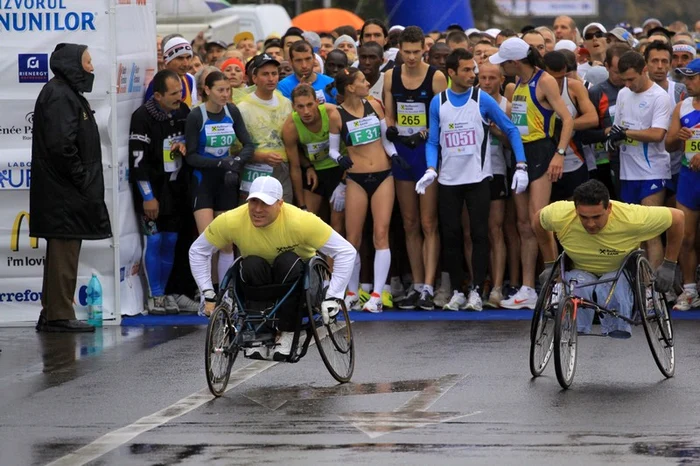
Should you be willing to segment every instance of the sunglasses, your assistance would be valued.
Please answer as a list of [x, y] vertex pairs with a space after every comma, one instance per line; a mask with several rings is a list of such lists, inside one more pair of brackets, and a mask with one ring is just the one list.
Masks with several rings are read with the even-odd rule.
[[605, 34], [603, 32], [599, 31], [595, 32], [586, 34], [584, 37], [585, 40], [591, 40], [595, 38], [601, 38], [605, 37]]

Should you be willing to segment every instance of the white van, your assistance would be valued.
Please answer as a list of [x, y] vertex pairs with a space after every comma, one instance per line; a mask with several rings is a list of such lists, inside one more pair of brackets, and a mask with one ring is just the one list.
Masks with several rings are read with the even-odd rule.
[[237, 32], [248, 31], [253, 33], [256, 41], [265, 39], [272, 34], [283, 35], [291, 25], [291, 19], [284, 8], [279, 5], [269, 4], [257, 5], [259, 4], [229, 6], [222, 0], [157, 0], [156, 7], [157, 33], [162, 36], [178, 33], [191, 42], [200, 31], [205, 31], [205, 39], [210, 40], [220, 40], [230, 44]]

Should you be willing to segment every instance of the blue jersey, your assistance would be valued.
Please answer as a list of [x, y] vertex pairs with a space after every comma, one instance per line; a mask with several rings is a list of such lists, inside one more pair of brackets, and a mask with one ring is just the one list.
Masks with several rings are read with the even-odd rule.
[[[316, 92], [316, 96], [320, 103], [327, 103], [336, 104], [336, 100], [334, 96], [327, 92], [326, 87], [334, 81], [331, 77], [322, 74], [316, 73], [316, 80], [311, 85]], [[291, 100], [291, 95], [294, 88], [300, 84], [300, 82], [295, 74], [292, 74], [278, 83], [278, 90], [286, 97]]]

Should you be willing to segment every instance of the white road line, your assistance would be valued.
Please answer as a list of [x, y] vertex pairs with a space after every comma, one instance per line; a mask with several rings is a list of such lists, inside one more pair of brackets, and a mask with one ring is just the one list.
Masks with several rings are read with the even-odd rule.
[[[49, 466], [80, 466], [90, 462], [127, 443], [139, 435], [164, 424], [193, 410], [214, 399], [207, 388], [194, 393], [155, 413], [144, 417], [129, 425], [106, 434], [87, 445], [49, 464]], [[278, 362], [270, 361], [256, 361], [233, 372], [226, 391], [230, 390], [268, 369], [278, 364]]]

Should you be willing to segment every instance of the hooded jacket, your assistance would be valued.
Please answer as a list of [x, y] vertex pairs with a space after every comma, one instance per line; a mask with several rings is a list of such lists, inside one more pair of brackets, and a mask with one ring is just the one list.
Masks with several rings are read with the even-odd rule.
[[44, 86], [37, 99], [34, 111], [31, 167], [30, 208], [30, 235], [38, 238], [96, 240], [111, 237], [111, 226], [104, 198], [105, 193], [99, 132], [93, 113], [88, 102], [81, 93], [92, 91], [94, 76], [83, 69], [82, 56], [88, 46], [73, 44], [58, 44], [50, 59], [50, 66], [55, 76]]

